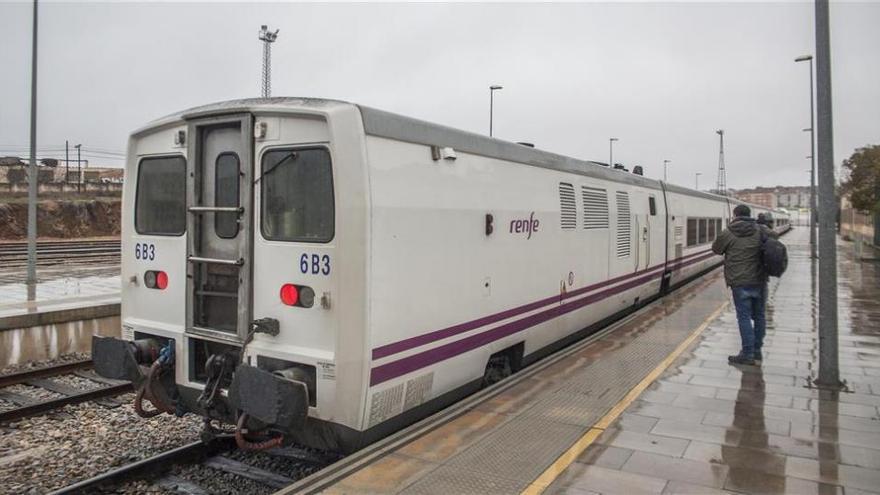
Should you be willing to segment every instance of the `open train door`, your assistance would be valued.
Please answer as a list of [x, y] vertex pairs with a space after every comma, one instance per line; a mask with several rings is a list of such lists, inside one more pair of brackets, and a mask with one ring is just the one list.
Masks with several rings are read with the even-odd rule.
[[241, 342], [247, 334], [252, 320], [252, 257], [253, 235], [252, 221], [253, 139], [250, 130], [254, 126], [251, 114], [238, 114], [190, 121], [188, 126], [187, 205], [187, 259], [186, 326], [187, 332], [233, 342]]

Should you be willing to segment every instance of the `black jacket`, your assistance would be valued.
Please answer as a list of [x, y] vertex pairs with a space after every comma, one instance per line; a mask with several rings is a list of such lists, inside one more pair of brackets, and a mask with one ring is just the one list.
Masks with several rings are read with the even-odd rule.
[[767, 282], [768, 277], [763, 268], [761, 261], [761, 237], [757, 229], [761, 229], [769, 238], [778, 236], [766, 226], [757, 224], [755, 220], [749, 217], [736, 217], [716, 239], [713, 243], [712, 249], [716, 254], [724, 255], [724, 268], [725, 280], [728, 286], [735, 287], [761, 285]]

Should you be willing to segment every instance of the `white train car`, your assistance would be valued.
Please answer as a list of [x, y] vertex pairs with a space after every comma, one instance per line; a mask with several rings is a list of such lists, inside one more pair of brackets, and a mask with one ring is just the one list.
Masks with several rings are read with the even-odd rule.
[[149, 416], [148, 400], [161, 412], [192, 412], [303, 444], [350, 452], [426, 415], [586, 334], [720, 263], [708, 247], [729, 219], [731, 201], [606, 167], [345, 102], [291, 97], [232, 101], [195, 108], [159, 120], [131, 135], [123, 196], [122, 269], [122, 339], [97, 338], [92, 346], [97, 370], [106, 376], [133, 379], [139, 388], [138, 410]]

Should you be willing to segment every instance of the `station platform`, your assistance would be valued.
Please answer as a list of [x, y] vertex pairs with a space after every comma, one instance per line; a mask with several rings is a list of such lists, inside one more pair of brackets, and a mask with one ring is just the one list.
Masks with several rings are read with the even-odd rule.
[[0, 270], [0, 367], [32, 360], [51, 359], [62, 353], [88, 351], [92, 334], [119, 334], [120, 294], [119, 265], [96, 265], [85, 266], [66, 266], [38, 267], [37, 274], [38, 281], [33, 288], [36, 296], [34, 300], [28, 300], [28, 286], [23, 269]]
[[0, 330], [28, 327], [119, 314], [120, 292], [119, 266], [99, 266], [90, 266], [38, 268], [38, 281], [34, 288], [36, 297], [33, 301], [28, 300], [28, 286], [25, 280], [25, 275], [20, 269], [14, 272], [0, 271]]
[[278, 493], [398, 493], [463, 494], [510, 493], [639, 494], [790, 493], [855, 494], [880, 493], [880, 266], [857, 261], [846, 243], [839, 244], [840, 372], [848, 387], [843, 392], [819, 390], [811, 385], [818, 369], [817, 310], [815, 292], [816, 268], [809, 258], [808, 232], [800, 228], [783, 237], [791, 257], [787, 274], [770, 282], [764, 360], [761, 366], [731, 366], [726, 357], [739, 351], [739, 335], [729, 293], [719, 269], [582, 342], [360, 452]]

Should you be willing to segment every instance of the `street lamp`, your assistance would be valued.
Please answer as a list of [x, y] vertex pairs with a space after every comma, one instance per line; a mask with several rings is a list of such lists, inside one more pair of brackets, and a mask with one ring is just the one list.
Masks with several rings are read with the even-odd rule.
[[81, 157], [81, 148], [82, 144], [77, 144], [73, 147], [75, 147], [77, 151], [77, 168], [78, 172], [77, 185], [77, 189], [78, 193], [81, 193], [82, 185], [82, 180]]
[[699, 190], [699, 178], [702, 173], [698, 172], [696, 173], [695, 174], [695, 189], [698, 190]]
[[490, 115], [489, 128], [490, 126], [489, 133], [490, 137], [494, 136], [493, 135], [493, 124], [494, 102], [494, 93], [495, 91], [503, 89], [503, 86], [499, 85], [492, 85], [489, 87], [490, 91]]
[[609, 138], [609, 167], [613, 168], [614, 167], [613, 160], [613, 144], [614, 142], [619, 140], [618, 138], [612, 137], [613, 138]]
[[667, 182], [667, 166], [669, 162], [670, 164], [670, 160], [666, 159], [663, 160], [664, 172], [664, 182]]
[[811, 169], [810, 194], [810, 240], [811, 258], [817, 258], [817, 247], [815, 225], [816, 208], [815, 185], [815, 157], [814, 120], [813, 78], [813, 59], [812, 55], [803, 55], [795, 59], [795, 62], [809, 61], [810, 68], [809, 72], [810, 78], [810, 127], [804, 131], [810, 131], [811, 147]]

